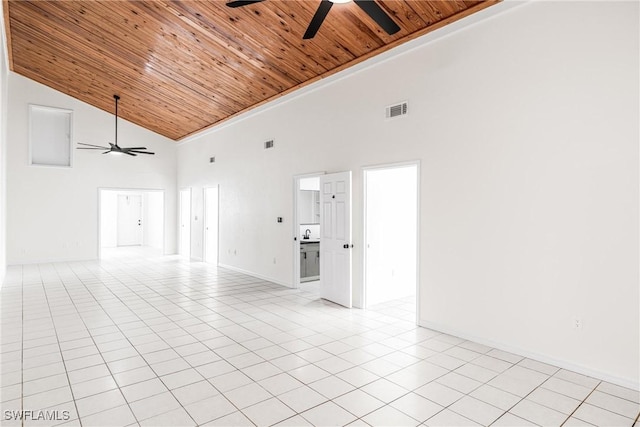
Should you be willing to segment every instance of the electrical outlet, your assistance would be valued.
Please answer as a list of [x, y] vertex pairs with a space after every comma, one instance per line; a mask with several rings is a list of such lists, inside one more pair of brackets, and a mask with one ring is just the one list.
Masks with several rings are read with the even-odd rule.
[[236, 255], [237, 255], [237, 251], [238, 250], [234, 249], [233, 254]]
[[273, 264], [276, 264], [276, 259], [274, 256], [273, 260]]
[[583, 323], [581, 318], [579, 317], [573, 317], [572, 322], [572, 328], [577, 331], [578, 331], [582, 330], [583, 326]]

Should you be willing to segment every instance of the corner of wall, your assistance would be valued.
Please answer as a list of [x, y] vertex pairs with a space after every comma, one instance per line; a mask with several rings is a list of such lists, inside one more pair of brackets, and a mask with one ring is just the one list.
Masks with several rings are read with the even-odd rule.
[[[6, 272], [6, 156], [7, 118], [8, 76], [9, 72], [7, 39], [5, 31], [4, 18], [0, 22], [0, 42], [2, 46], [0, 53], [0, 146], [0, 285]], [[0, 6], [0, 14], [4, 15], [4, 1]]]

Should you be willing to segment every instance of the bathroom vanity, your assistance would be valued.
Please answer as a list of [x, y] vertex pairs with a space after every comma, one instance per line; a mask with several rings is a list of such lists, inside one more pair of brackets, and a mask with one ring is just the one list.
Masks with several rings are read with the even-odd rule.
[[300, 240], [300, 281], [303, 282], [311, 281], [319, 279], [319, 262], [320, 258], [319, 241], [315, 240]]

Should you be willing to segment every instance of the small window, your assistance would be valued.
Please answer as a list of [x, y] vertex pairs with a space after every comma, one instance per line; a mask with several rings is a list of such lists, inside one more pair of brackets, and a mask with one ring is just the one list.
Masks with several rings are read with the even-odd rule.
[[29, 105], [30, 133], [30, 165], [49, 166], [72, 167], [72, 111], [58, 108]]

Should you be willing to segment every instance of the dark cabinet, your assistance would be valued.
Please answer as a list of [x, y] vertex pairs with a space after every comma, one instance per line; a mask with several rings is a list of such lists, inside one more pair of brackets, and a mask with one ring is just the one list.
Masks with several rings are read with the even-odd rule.
[[319, 277], [319, 259], [320, 255], [319, 250], [319, 242], [313, 242], [311, 243], [301, 243], [300, 248], [300, 273], [301, 281], [317, 280]]

